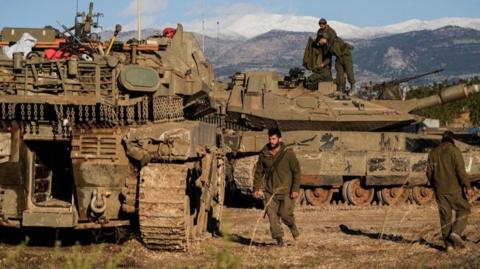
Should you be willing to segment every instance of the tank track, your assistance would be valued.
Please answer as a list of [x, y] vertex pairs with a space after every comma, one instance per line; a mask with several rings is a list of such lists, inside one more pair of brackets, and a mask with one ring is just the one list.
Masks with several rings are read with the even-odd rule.
[[148, 249], [175, 251], [184, 251], [188, 250], [189, 239], [191, 226], [188, 220], [187, 213], [189, 210], [189, 200], [186, 194], [186, 180], [188, 169], [187, 164], [149, 164], [141, 170], [140, 176], [139, 209], [139, 223], [142, 242]]

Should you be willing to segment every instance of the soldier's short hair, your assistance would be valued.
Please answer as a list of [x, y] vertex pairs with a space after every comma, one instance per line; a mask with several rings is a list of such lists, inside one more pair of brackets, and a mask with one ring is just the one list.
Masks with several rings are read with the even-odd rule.
[[280, 138], [281, 136], [282, 138], [282, 136], [281, 132], [279, 128], [272, 128], [268, 130], [268, 135], [269, 137], [275, 135]]
[[445, 131], [442, 136], [442, 138], [441, 142], [443, 143], [448, 142], [454, 144], [454, 136], [453, 132], [449, 131]]
[[327, 20], [325, 18], [321, 18], [319, 21], [319, 25], [327, 24]]

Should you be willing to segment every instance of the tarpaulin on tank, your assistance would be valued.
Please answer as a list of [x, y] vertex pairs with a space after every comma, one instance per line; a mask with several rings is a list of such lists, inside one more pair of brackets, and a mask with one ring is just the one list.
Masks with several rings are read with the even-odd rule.
[[4, 46], [3, 51], [6, 56], [11, 59], [13, 58], [13, 53], [19, 52], [23, 52], [24, 58], [28, 55], [27, 54], [31, 52], [33, 47], [37, 44], [37, 39], [32, 36], [31, 34], [27, 33], [23, 33], [20, 39], [13, 45], [9, 47], [5, 47]]

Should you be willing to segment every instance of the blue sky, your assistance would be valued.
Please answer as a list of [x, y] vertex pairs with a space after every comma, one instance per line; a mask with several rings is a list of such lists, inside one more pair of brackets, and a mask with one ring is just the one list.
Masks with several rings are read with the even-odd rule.
[[[323, 17], [359, 26], [379, 26], [401, 22], [410, 19], [417, 19], [428, 20], [443, 17], [479, 17], [480, 0], [401, 0], [344, 0], [340, 1], [302, 0], [250, 0], [246, 1], [228, 0], [141, 0], [144, 8], [143, 21], [144, 27], [161, 27], [169, 25], [174, 25], [178, 22], [184, 23], [201, 21], [202, 17], [220, 20], [240, 13], [261, 12], [307, 16]], [[76, 10], [76, 0], [1, 0], [2, 8], [0, 15], [0, 27], [10, 26], [35, 27], [41, 27], [49, 24], [55, 26], [58, 19], [69, 26], [73, 24], [73, 16]], [[105, 14], [101, 22], [106, 29], [112, 29], [116, 23], [122, 24], [124, 28], [131, 29], [135, 28], [135, 19], [134, 0], [95, 0], [96, 10]], [[87, 10], [89, 0], [78, 0], [80, 10]]]

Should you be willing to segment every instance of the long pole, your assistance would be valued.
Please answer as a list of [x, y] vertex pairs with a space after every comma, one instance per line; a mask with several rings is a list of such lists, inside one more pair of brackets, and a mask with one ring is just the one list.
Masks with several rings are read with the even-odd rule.
[[202, 25], [202, 50], [204, 54], [205, 52], [205, 19], [204, 15], [205, 4], [203, 0], [202, 0], [201, 5], [201, 9]]
[[220, 27], [220, 23], [221, 22], [217, 21], [217, 25], [216, 38], [216, 48], [215, 48], [217, 56], [216, 54], [217, 58], [218, 57], [220, 53], [219, 52], [219, 41]]
[[136, 0], [137, 8], [137, 40], [141, 41], [141, 4], [141, 0]]

